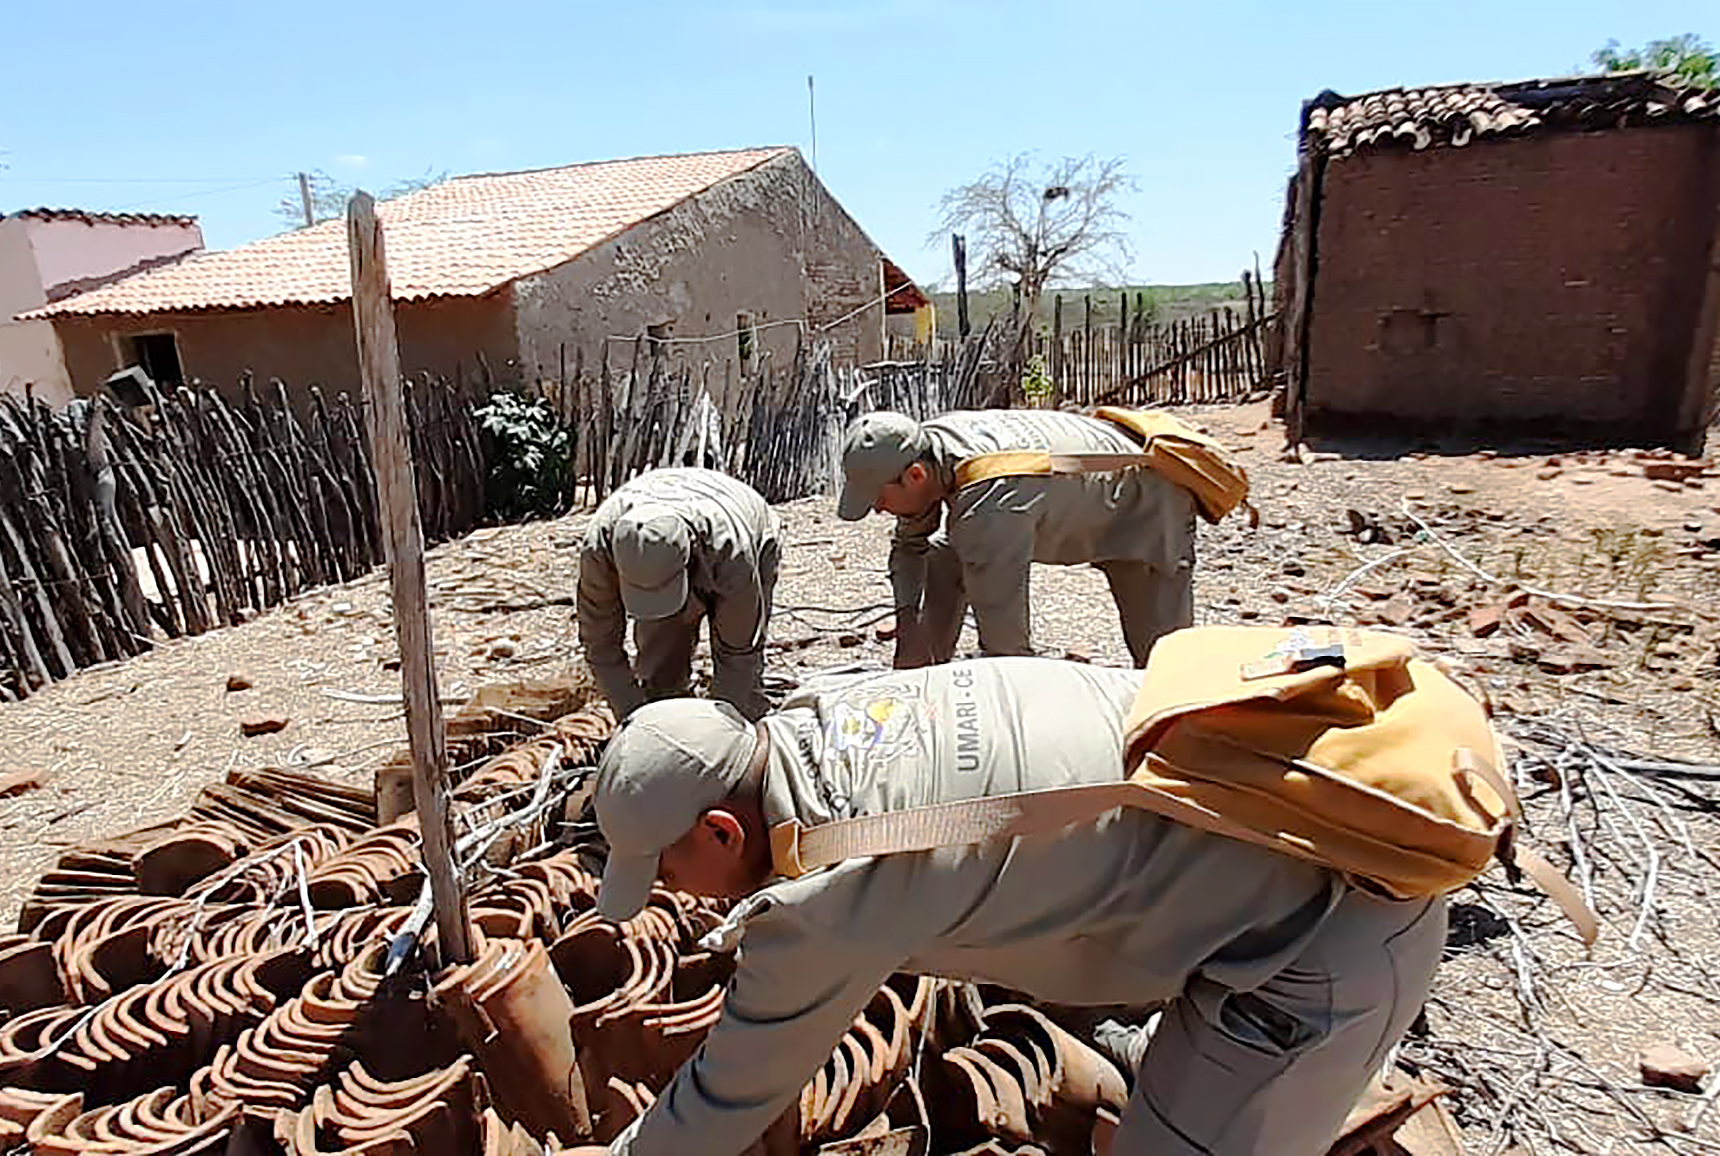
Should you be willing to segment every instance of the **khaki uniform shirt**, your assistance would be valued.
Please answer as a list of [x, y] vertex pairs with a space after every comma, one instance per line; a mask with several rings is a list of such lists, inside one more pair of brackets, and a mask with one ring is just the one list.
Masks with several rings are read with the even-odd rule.
[[[1170, 822], [1149, 812], [1128, 809], [1045, 836], [857, 860], [766, 887], [740, 904], [722, 932], [740, 933], [738, 967], [719, 1022], [649, 1111], [610, 1148], [634, 1156], [739, 1153], [788, 1107], [886, 977], [899, 971], [996, 983], [1056, 1003], [1141, 1005], [1175, 998], [1193, 984], [1208, 992], [1252, 989], [1297, 956], [1344, 892], [1334, 876], [1318, 867]], [[764, 722], [772, 743], [764, 783], [765, 818], [807, 823], [985, 795], [1113, 780], [1123, 776], [1121, 722], [1140, 685], [1140, 673], [1010, 656], [872, 676], [829, 690], [798, 694]]]
[[896, 608], [918, 608], [926, 584], [926, 550], [941, 525], [961, 563], [966, 596], [974, 609], [987, 654], [1031, 654], [1028, 607], [1029, 563], [1078, 564], [1133, 560], [1170, 573], [1190, 549], [1195, 508], [1191, 494], [1144, 467], [1100, 474], [997, 478], [954, 491], [954, 468], [961, 460], [980, 454], [1012, 450], [1042, 450], [1067, 453], [1139, 453], [1140, 445], [1119, 427], [1100, 419], [1056, 410], [953, 411], [921, 424], [930, 439], [933, 465], [951, 495], [920, 518], [899, 518], [888, 560]]
[[[754, 489], [727, 474], [699, 468], [665, 468], [638, 475], [613, 492], [592, 515], [582, 546], [576, 602], [579, 639], [600, 687], [620, 718], [644, 703], [646, 694], [629, 663], [625, 645], [626, 616], [613, 551], [614, 525], [627, 510], [642, 502], [661, 502], [678, 510], [692, 531], [688, 600], [710, 616], [713, 663], [712, 695], [743, 708], [761, 681], [769, 610], [760, 569], [775, 567], [780, 554], [779, 528], [775, 513]], [[648, 686], [653, 683], [654, 670], [638, 671]], [[641, 654], [642, 667], [652, 657]]]

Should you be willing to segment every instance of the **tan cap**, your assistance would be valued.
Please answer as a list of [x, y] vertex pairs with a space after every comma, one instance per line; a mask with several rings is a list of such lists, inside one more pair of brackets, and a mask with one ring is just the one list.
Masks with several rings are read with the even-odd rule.
[[687, 523], [671, 507], [659, 503], [641, 502], [620, 515], [613, 530], [613, 555], [620, 582], [620, 593], [625, 611], [636, 619], [653, 620], [668, 618], [679, 612], [687, 602], [691, 543]]
[[927, 441], [918, 423], [906, 415], [889, 411], [878, 411], [864, 415], [851, 424], [845, 435], [842, 453], [844, 483], [838, 503], [838, 517], [850, 521], [862, 520], [872, 509], [883, 486], [893, 481], [923, 453]]
[[703, 812], [721, 803], [744, 777], [761, 741], [759, 730], [726, 702], [681, 697], [640, 706], [610, 741], [600, 763], [593, 804], [599, 826], [610, 848], [596, 906], [603, 918], [620, 921], [632, 918], [645, 906], [658, 871], [660, 853], [692, 828]]

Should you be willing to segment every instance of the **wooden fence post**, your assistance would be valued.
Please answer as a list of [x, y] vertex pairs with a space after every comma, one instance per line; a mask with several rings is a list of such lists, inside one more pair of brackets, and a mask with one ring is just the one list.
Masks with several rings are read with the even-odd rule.
[[1129, 305], [1128, 294], [1125, 290], [1120, 293], [1119, 320], [1117, 330], [1119, 345], [1119, 369], [1118, 380], [1115, 384], [1119, 386], [1125, 385], [1131, 376], [1130, 352], [1128, 336], [1129, 328]]
[[360, 191], [348, 204], [348, 228], [356, 341], [390, 574], [417, 813], [437, 926], [440, 963], [467, 963], [472, 957], [470, 930], [460, 877], [453, 859], [453, 842], [445, 778], [447, 758], [426, 593], [422, 534], [407, 433], [396, 334], [382, 230], [371, 195]]
[[[1285, 313], [1280, 323], [1283, 331], [1282, 362], [1285, 372], [1284, 416], [1287, 441], [1294, 445], [1302, 441], [1307, 380], [1307, 349], [1309, 334], [1317, 233], [1315, 218], [1319, 208], [1319, 184], [1324, 164], [1313, 145], [1304, 140], [1299, 149], [1298, 171], [1293, 179], [1294, 197], [1290, 235], [1291, 261], [1287, 291], [1280, 299], [1285, 302]], [[1305, 102], [1303, 116], [1305, 123], [1308, 106]]]
[[1054, 297], [1053, 327], [1051, 357], [1051, 372], [1053, 388], [1053, 408], [1060, 407], [1064, 399], [1064, 353], [1062, 307], [1062, 298], [1059, 294]]
[[959, 234], [952, 234], [953, 259], [957, 283], [958, 334], [964, 342], [969, 336], [970, 330], [967, 289], [967, 275], [965, 238]]
[[1084, 295], [1083, 376], [1084, 380], [1083, 402], [1090, 401], [1095, 391], [1094, 362], [1092, 343], [1092, 305], [1091, 294]]

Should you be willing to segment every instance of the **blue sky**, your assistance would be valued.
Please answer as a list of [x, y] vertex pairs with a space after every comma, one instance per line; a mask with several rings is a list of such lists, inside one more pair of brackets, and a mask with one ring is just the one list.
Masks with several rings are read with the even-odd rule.
[[1271, 262], [1300, 101], [1327, 87], [1345, 93], [1399, 85], [1563, 74], [1612, 36], [1627, 45], [1687, 31], [1720, 40], [1715, 1], [1387, 4], [1308, 0], [1298, 3], [1014, 2], [1010, 0], [761, 0], [750, 4], [661, 0], [651, 4], [374, 2], [325, 7], [273, 3], [88, 0], [9, 5], [0, 32], [0, 210], [44, 206], [198, 213], [210, 247], [230, 247], [279, 230], [272, 206], [295, 189], [287, 174], [313, 168], [374, 188], [428, 171], [501, 171], [623, 156], [772, 144], [809, 145], [806, 74], [816, 75], [819, 174], [872, 236], [922, 281], [948, 276], [947, 249], [925, 245], [938, 195], [1010, 152], [1122, 155], [1141, 184], [1129, 200], [1137, 279], [1170, 282], [1231, 278], [1253, 256]]

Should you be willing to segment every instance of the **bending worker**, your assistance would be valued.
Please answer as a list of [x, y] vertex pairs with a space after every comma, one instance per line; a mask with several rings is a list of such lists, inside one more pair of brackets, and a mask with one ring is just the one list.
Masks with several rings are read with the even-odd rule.
[[[769, 708], [762, 691], [765, 641], [781, 550], [777, 518], [762, 497], [743, 482], [715, 470], [670, 467], [641, 474], [616, 489], [595, 511], [584, 537], [578, 576], [577, 609], [579, 639], [600, 687], [620, 720], [649, 700], [686, 694], [701, 621], [708, 619], [713, 666], [711, 697], [731, 703], [743, 716], [756, 719]], [[624, 640], [627, 617], [633, 618], [637, 663], [629, 664]]]
[[923, 423], [887, 410], [862, 416], [847, 430], [841, 462], [845, 476], [838, 516], [856, 522], [873, 510], [898, 516], [888, 563], [896, 612], [896, 667], [911, 667], [952, 658], [968, 605], [975, 613], [981, 651], [987, 655], [1031, 655], [1029, 564], [1093, 565], [1104, 573], [1119, 613], [1125, 641], [1137, 667], [1143, 665], [1155, 641], [1168, 631], [1193, 624], [1194, 502], [1190, 493], [1149, 468], [1098, 473], [1006, 474], [969, 481], [963, 465], [983, 455], [1036, 450], [1059, 454], [1140, 454], [1141, 444], [1113, 422], [1065, 411], [953, 411]]
[[654, 1103], [608, 1150], [633, 1156], [733, 1156], [757, 1138], [794, 1100], [880, 985], [896, 971], [987, 981], [1058, 1005], [1168, 1005], [1146, 1051], [1111, 1151], [1132, 1156], [1319, 1156], [1337, 1135], [1351, 1106], [1424, 1002], [1445, 939], [1445, 899], [1381, 900], [1314, 864], [1130, 808], [1035, 835], [842, 860], [792, 879], [791, 854], [771, 845], [788, 820], [807, 826], [963, 799], [1118, 780], [1123, 762], [1123, 725], [1144, 675], [1037, 658], [996, 658], [864, 677], [824, 690], [803, 690], [756, 726], [721, 704], [686, 699], [648, 705], [619, 730], [603, 756], [593, 805], [611, 849], [597, 904], [605, 918], [627, 920], [641, 909], [655, 880], [692, 893], [742, 899], [712, 938], [741, 949], [719, 1022]]

